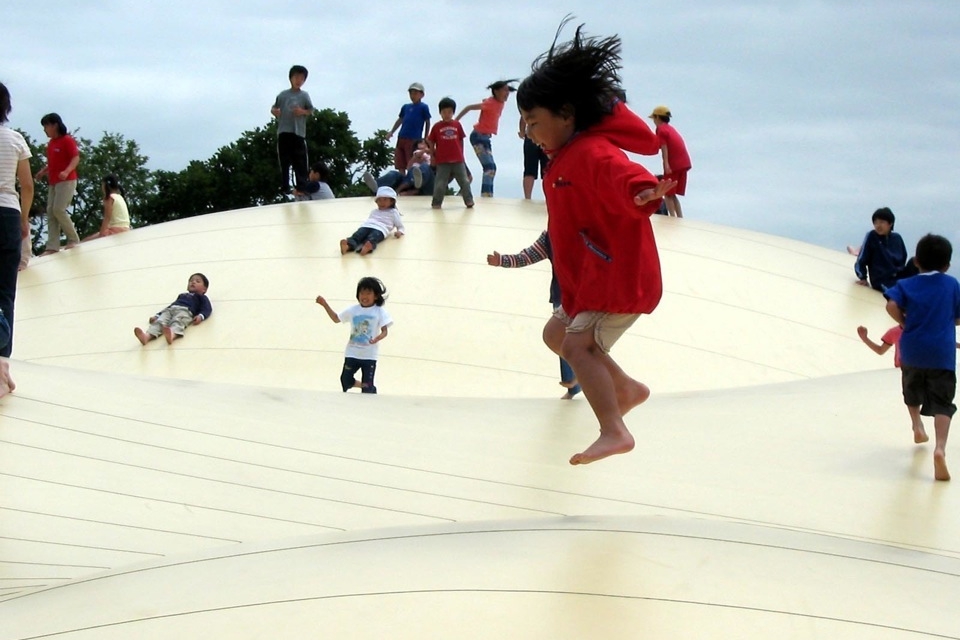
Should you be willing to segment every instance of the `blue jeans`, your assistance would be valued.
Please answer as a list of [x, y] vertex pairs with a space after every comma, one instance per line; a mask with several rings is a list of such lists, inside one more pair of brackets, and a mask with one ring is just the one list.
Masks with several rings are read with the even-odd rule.
[[12, 350], [12, 342], [14, 318], [14, 310], [18, 273], [22, 243], [21, 232], [21, 215], [18, 209], [0, 207], [0, 311], [5, 318], [0, 324], [6, 325], [6, 331], [0, 326], [0, 357], [10, 357]]
[[363, 360], [355, 358], [346, 357], [344, 363], [343, 370], [340, 378], [343, 391], [345, 392], [354, 387], [355, 381], [355, 374], [359, 369], [361, 372], [361, 382], [364, 386], [360, 389], [362, 393], [376, 394], [377, 392], [374, 382], [377, 360]]
[[472, 145], [483, 170], [481, 189], [481, 195], [489, 197], [493, 195], [493, 190], [494, 180], [496, 173], [496, 166], [492, 152], [491, 135], [478, 133], [474, 130], [470, 135], [469, 140]]
[[361, 227], [349, 237], [345, 240], [351, 251], [359, 251], [367, 241], [370, 243], [375, 251], [377, 245], [385, 239], [384, 234], [379, 230], [367, 227]]
[[[399, 191], [402, 186], [408, 185], [414, 186], [414, 176], [411, 168], [404, 174], [397, 170], [390, 170], [381, 175], [376, 181], [378, 186], [387, 186], [395, 189]], [[419, 164], [423, 180], [420, 188], [417, 192], [417, 195], [432, 195], [434, 183], [434, 175], [432, 169], [426, 164]]]

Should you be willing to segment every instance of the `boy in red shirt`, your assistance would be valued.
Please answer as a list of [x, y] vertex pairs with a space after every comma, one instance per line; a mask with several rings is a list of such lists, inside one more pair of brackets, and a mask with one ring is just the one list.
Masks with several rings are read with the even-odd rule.
[[629, 160], [623, 150], [654, 156], [659, 149], [657, 138], [642, 119], [630, 112], [619, 98], [620, 39], [616, 36], [603, 39], [581, 37], [581, 26], [570, 43], [555, 44], [533, 64], [533, 73], [520, 84], [516, 98], [531, 139], [542, 147], [551, 160], [543, 180], [548, 215], [548, 232], [554, 256], [553, 266], [561, 289], [561, 306], [543, 327], [544, 342], [571, 365], [600, 425], [600, 437], [585, 450], [570, 457], [570, 464], [585, 464], [634, 449], [634, 440], [622, 417], [649, 397], [650, 388], [627, 375], [609, 355], [610, 348], [641, 314], [651, 313], [660, 300], [662, 289], [659, 261], [650, 216], [658, 210], [663, 195], [676, 184], [668, 179], [660, 181], [641, 166]]
[[466, 136], [459, 121], [454, 119], [455, 101], [447, 96], [439, 101], [440, 121], [434, 125], [427, 140], [430, 146], [430, 152], [436, 164], [435, 182], [431, 207], [440, 210], [452, 174], [460, 188], [460, 193], [467, 208], [474, 207], [474, 202], [463, 152], [463, 141]]
[[675, 189], [663, 197], [669, 215], [682, 218], [682, 210], [678, 197], [685, 194], [687, 174], [692, 165], [683, 139], [673, 126], [669, 124], [671, 117], [671, 113], [668, 107], [660, 105], [654, 108], [650, 116], [654, 122], [662, 156], [664, 178], [674, 180], [677, 184]]

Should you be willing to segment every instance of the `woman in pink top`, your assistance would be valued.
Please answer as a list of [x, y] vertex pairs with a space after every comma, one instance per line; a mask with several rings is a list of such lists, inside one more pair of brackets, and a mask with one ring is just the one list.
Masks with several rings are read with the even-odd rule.
[[481, 164], [483, 171], [481, 193], [481, 197], [492, 197], [496, 166], [492, 153], [491, 137], [497, 133], [500, 116], [510, 93], [516, 90], [510, 83], [518, 81], [516, 79], [496, 81], [487, 87], [491, 90], [492, 95], [479, 103], [468, 105], [456, 116], [456, 120], [460, 120], [467, 112], [474, 110], [480, 110], [480, 116], [469, 137], [470, 142]]

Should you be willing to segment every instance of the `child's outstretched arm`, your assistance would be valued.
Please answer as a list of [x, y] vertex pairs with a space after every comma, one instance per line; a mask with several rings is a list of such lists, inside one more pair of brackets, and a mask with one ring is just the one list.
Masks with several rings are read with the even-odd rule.
[[659, 182], [654, 189], [646, 189], [638, 193], [634, 198], [634, 205], [641, 206], [662, 198], [669, 191], [676, 186], [677, 181], [670, 179], [664, 179]]
[[868, 337], [868, 331], [866, 327], [862, 326], [858, 326], [857, 331], [859, 337], [869, 348], [879, 355], [882, 355], [886, 353], [892, 345], [884, 342], [879, 344], [875, 342]]
[[323, 306], [331, 320], [336, 323], [341, 323], [340, 319], [338, 315], [329, 305], [323, 296], [318, 295], [316, 299], [316, 303]]
[[487, 256], [487, 263], [491, 266], [500, 266], [508, 268], [523, 267], [528, 266], [549, 258], [547, 247], [548, 238], [545, 230], [532, 245], [524, 249], [520, 253], [509, 255], [502, 255], [495, 251]]
[[475, 110], [479, 110], [483, 107], [481, 103], [464, 106], [455, 118], [455, 120], [459, 120], [465, 115], [469, 112]]

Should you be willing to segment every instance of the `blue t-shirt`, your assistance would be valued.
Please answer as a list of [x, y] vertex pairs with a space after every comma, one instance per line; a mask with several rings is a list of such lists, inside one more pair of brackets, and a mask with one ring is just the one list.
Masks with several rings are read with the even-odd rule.
[[912, 367], [948, 370], [956, 370], [956, 322], [960, 317], [960, 283], [954, 278], [940, 272], [930, 272], [899, 281], [883, 293], [886, 298], [895, 302], [904, 314], [904, 328], [900, 341], [901, 364]]
[[429, 108], [427, 104], [423, 102], [417, 103], [409, 103], [402, 106], [398, 116], [403, 120], [399, 131], [398, 138], [411, 139], [419, 139], [424, 137], [424, 130], [426, 121], [430, 120], [431, 116]]

